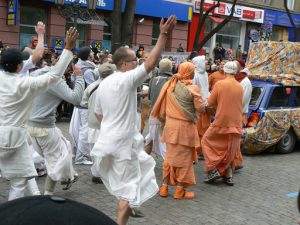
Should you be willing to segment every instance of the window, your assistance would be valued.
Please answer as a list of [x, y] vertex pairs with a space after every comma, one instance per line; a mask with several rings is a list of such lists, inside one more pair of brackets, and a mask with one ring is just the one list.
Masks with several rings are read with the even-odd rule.
[[295, 94], [293, 100], [293, 106], [296, 107], [300, 107], [300, 87], [297, 87], [293, 90], [295, 90]]
[[262, 93], [263, 89], [262, 87], [253, 87], [252, 93], [251, 95], [250, 104], [248, 105], [252, 106], [256, 106], [259, 100]]
[[152, 36], [152, 45], [155, 45], [158, 39], [160, 33], [160, 29], [159, 27], [160, 21], [158, 20], [153, 20]]
[[262, 0], [262, 4], [267, 5], [271, 5], [271, 0]]
[[[77, 29], [79, 33], [79, 36], [77, 40], [76, 41], [76, 46], [74, 47], [79, 48], [80, 48], [84, 46], [86, 46], [86, 25], [82, 24], [77, 24]], [[70, 27], [74, 26], [74, 23], [69, 20], [68, 18], [66, 26], [66, 32]]]
[[283, 87], [275, 87], [274, 89], [271, 97], [267, 108], [269, 109], [278, 108], [285, 108], [289, 107], [289, 95], [287, 91], [287, 88]]
[[36, 32], [35, 31], [35, 26], [37, 22], [37, 21], [41, 21], [45, 23], [46, 25], [46, 20], [47, 16], [46, 11], [40, 8], [27, 7], [25, 6], [21, 7], [20, 18], [20, 37], [19, 46], [22, 47], [30, 45], [32, 37], [37, 36]]
[[287, 5], [288, 9], [293, 10], [294, 10], [295, 0], [288, 0], [287, 3]]
[[111, 22], [110, 18], [104, 18], [104, 20], [108, 26], [104, 26], [103, 44], [103, 50], [104, 50], [108, 49], [110, 53], [111, 49]]
[[237, 22], [228, 22], [216, 35], [216, 43], [221, 43], [223, 48], [228, 49], [226, 48], [237, 49], [240, 41], [240, 39], [241, 23]]

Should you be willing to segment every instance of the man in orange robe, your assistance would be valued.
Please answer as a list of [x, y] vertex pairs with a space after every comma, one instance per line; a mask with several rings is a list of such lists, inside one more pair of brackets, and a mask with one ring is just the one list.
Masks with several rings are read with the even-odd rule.
[[206, 102], [201, 98], [199, 89], [196, 85], [192, 85], [192, 81], [195, 68], [193, 64], [189, 62], [184, 62], [179, 67], [179, 72], [172, 77], [163, 87], [158, 98], [151, 115], [165, 122], [165, 124], [161, 140], [166, 143], [167, 148], [166, 153], [166, 157], [163, 163], [163, 184], [160, 190], [160, 196], [164, 197], [168, 197], [168, 185], [176, 186], [176, 190], [173, 196], [176, 199], [190, 199], [195, 197], [194, 192], [186, 192], [185, 188], [192, 186], [196, 183], [194, 172], [193, 162], [197, 160], [196, 147], [199, 147], [200, 145], [196, 124], [197, 118], [197, 113], [204, 111]]
[[224, 60], [220, 63], [219, 68], [219, 70], [213, 73], [208, 77], [209, 85], [209, 91], [212, 91], [213, 88], [216, 83], [221, 80], [225, 79], [225, 76], [223, 68], [225, 64], [228, 61], [224, 61]]
[[216, 83], [208, 100], [208, 107], [216, 107], [216, 118], [204, 135], [201, 143], [205, 161], [205, 170], [208, 174], [205, 180], [206, 183], [210, 183], [223, 176], [227, 184], [231, 186], [234, 185], [233, 178], [233, 170], [235, 167], [235, 157], [238, 151], [240, 151], [240, 140], [242, 133], [242, 106], [243, 90], [241, 84], [235, 80], [235, 75], [237, 72], [237, 65], [233, 62], [227, 62], [224, 66], [224, 70], [226, 78]]

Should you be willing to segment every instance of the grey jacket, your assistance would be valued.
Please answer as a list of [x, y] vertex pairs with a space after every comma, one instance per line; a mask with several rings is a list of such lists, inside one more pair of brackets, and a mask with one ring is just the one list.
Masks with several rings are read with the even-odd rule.
[[[83, 93], [84, 89], [84, 81], [82, 76], [77, 76], [75, 84], [74, 89], [70, 89], [65, 80], [61, 79], [46, 92], [38, 96], [35, 100], [33, 105], [32, 110], [28, 123], [28, 125], [35, 127], [50, 128], [55, 126], [56, 116], [56, 109], [59, 104], [64, 100], [75, 105], [79, 105], [82, 98]], [[39, 76], [41, 71], [37, 70], [33, 75]], [[45, 68], [39, 70], [41, 70], [45, 71]]]

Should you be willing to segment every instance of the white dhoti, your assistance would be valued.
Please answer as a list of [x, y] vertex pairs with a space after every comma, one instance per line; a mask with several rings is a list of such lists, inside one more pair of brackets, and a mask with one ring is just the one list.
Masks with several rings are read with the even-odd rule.
[[[122, 141], [116, 141], [114, 145], [107, 145], [110, 141], [102, 137], [97, 141], [91, 153], [94, 163], [91, 170], [93, 175], [98, 177], [100, 176], [103, 182], [110, 193], [120, 199], [128, 201], [130, 207], [139, 207], [146, 201], [157, 193], [158, 189], [158, 185], [157, 185], [154, 171], [155, 163], [154, 159], [144, 151], [143, 137], [140, 133], [136, 132], [133, 138], [124, 139], [126, 143], [122, 146]], [[123, 146], [131, 146], [129, 149]]]
[[145, 144], [147, 145], [151, 143], [152, 140], [152, 150], [155, 154], [160, 156], [164, 159], [165, 159], [166, 153], [166, 144], [162, 142], [161, 142], [160, 138], [162, 134], [161, 125], [159, 120], [155, 118], [150, 116], [149, 121], [149, 131], [146, 137], [145, 138]]
[[73, 180], [75, 172], [72, 163], [72, 157], [71, 146], [70, 142], [66, 139], [58, 128], [55, 127], [47, 129], [49, 135], [41, 137], [35, 137], [31, 136], [32, 143], [37, 152], [39, 152], [44, 158], [47, 169], [48, 175], [53, 181], [58, 181], [70, 179]]
[[76, 162], [80, 162], [89, 159], [90, 155], [88, 154], [90, 153], [88, 141], [88, 109], [84, 109], [75, 107], [72, 116], [70, 124], [69, 132], [74, 142], [74, 146], [76, 150], [75, 161]]

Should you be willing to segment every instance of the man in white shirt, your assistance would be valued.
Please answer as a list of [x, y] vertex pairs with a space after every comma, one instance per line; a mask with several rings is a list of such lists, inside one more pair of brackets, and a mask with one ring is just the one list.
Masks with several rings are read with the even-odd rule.
[[25, 125], [28, 119], [32, 106], [35, 97], [48, 90], [48, 88], [59, 80], [63, 74], [69, 63], [74, 58], [71, 50], [75, 45], [76, 40], [78, 36], [78, 31], [74, 28], [70, 28], [66, 36], [67, 43], [59, 61], [52, 70], [45, 74], [38, 77], [32, 77], [28, 76], [23, 78], [19, 78], [19, 73], [22, 69], [23, 64], [21, 52], [17, 49], [12, 48], [5, 51], [2, 55], [1, 60], [1, 64], [4, 70], [0, 75], [0, 100], [1, 104], [0, 111], [0, 170], [3, 177], [10, 180], [11, 186], [9, 197], [9, 201], [24, 196], [24, 192], [28, 179], [37, 176], [30, 150], [29, 150], [27, 138], [27, 132]]
[[153, 69], [165, 46], [169, 32], [174, 28], [177, 19], [176, 16], [170, 16], [166, 22], [162, 19], [160, 25], [160, 34], [157, 43], [150, 53], [148, 58], [145, 63], [137, 67], [137, 60], [134, 50], [127, 48], [120, 48], [113, 54], [113, 62], [117, 67], [117, 71], [102, 81], [97, 91], [96, 98], [95, 113], [99, 121], [102, 121], [99, 137], [91, 153], [94, 160], [94, 164], [92, 168], [92, 172], [94, 176], [100, 176], [109, 192], [115, 196], [119, 201], [118, 216], [117, 221], [119, 225], [126, 225], [131, 211], [129, 207], [138, 207], [147, 200], [155, 195], [158, 190], [154, 171], [155, 163], [154, 159], [144, 151], [144, 141], [143, 137], [139, 132], [137, 124], [137, 87], [143, 83], [148, 78], [148, 73]]

